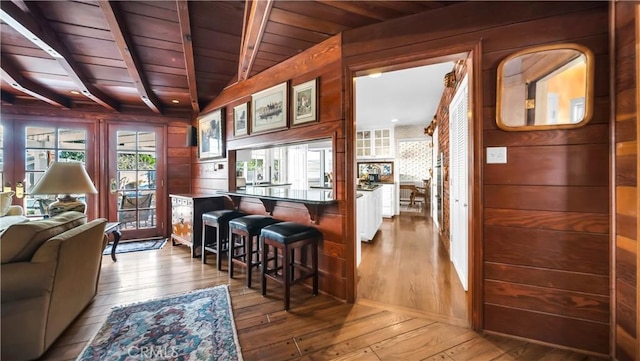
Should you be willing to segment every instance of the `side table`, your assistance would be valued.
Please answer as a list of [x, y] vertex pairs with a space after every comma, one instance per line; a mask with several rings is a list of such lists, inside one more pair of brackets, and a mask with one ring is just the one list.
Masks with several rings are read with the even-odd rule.
[[121, 222], [110, 222], [106, 224], [105, 229], [105, 235], [106, 233], [107, 237], [110, 232], [112, 234], [114, 239], [111, 251], [111, 257], [114, 262], [116, 262], [117, 261], [116, 256], [116, 249], [118, 245], [122, 235], [120, 228], [121, 224]]

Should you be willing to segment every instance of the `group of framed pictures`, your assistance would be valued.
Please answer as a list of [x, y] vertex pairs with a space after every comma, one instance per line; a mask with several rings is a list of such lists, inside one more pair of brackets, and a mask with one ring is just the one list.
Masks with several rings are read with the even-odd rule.
[[[289, 111], [287, 91], [289, 83], [285, 82], [253, 94], [250, 102], [241, 104], [233, 108], [234, 137], [249, 135], [249, 123], [252, 134], [287, 128], [288, 123]], [[317, 121], [317, 78], [292, 87], [292, 100], [291, 126]]]
[[[251, 101], [233, 107], [233, 117], [234, 137], [242, 137], [251, 134], [267, 132], [287, 128], [289, 115], [288, 98], [288, 81], [251, 95]], [[224, 137], [224, 107], [211, 112], [199, 119], [198, 135], [199, 159], [221, 158], [225, 156]], [[292, 87], [291, 127], [317, 121], [317, 78]]]

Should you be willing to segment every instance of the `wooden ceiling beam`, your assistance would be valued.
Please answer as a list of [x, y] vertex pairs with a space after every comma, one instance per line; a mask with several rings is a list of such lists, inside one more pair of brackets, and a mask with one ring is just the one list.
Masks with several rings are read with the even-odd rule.
[[15, 95], [12, 94], [4, 91], [0, 90], [0, 99], [2, 104], [5, 105], [13, 105], [15, 102]]
[[71, 103], [70, 99], [60, 95], [45, 87], [30, 80], [30, 79], [23, 77], [14, 62], [6, 56], [2, 56], [0, 61], [1, 63], [2, 78], [15, 89], [55, 106], [67, 109], [71, 108]]
[[83, 94], [97, 103], [108, 109], [115, 110], [119, 110], [119, 103], [93, 85], [89, 80], [66, 47], [55, 35], [55, 33], [37, 7], [33, 2], [23, 2], [30, 12], [26, 13], [11, 1], [0, 1], [0, 16], [1, 20], [9, 25], [36, 45], [44, 50], [51, 56], [56, 59], [61, 66]]
[[[262, 39], [274, 2], [273, 0], [246, 0], [245, 7], [245, 20], [243, 26], [243, 37], [241, 45], [239, 66], [238, 67], [238, 81], [246, 80], [251, 72], [252, 67], [259, 49], [259, 45]], [[248, 15], [246, 9], [250, 9]]]
[[185, 66], [189, 91], [190, 98], [193, 110], [196, 114], [200, 112], [200, 108], [198, 99], [195, 64], [190, 18], [187, 0], [177, 0], [177, 9], [180, 28], [183, 52], [185, 61]]
[[128, 71], [143, 102], [155, 113], [162, 114], [163, 107], [161, 102], [152, 90], [144, 74], [141, 63], [137, 54], [131, 37], [125, 24], [124, 16], [117, 3], [113, 1], [100, 0], [99, 3], [108, 25], [114, 38], [119, 51], [122, 56]]

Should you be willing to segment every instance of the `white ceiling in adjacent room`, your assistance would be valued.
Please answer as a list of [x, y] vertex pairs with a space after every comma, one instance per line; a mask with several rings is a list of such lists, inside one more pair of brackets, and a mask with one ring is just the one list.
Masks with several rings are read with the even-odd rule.
[[[445, 74], [453, 70], [454, 62], [436, 64], [383, 73], [380, 77], [374, 78], [367, 76], [357, 77], [355, 83], [356, 110], [355, 115], [357, 128], [366, 128], [389, 127], [416, 124], [428, 125], [435, 114], [444, 89], [443, 80]], [[397, 119], [397, 122], [392, 122], [392, 119]]]

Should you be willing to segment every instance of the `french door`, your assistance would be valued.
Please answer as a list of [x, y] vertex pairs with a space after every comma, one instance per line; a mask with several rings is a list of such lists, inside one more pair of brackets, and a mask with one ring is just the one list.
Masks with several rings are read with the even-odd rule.
[[[53, 161], [64, 162], [79, 162], [83, 164], [93, 182], [98, 186], [98, 181], [95, 154], [95, 127], [94, 123], [55, 121], [17, 120], [3, 119], [0, 125], [0, 176], [2, 184], [4, 190], [15, 192], [12, 203], [23, 207], [25, 215], [32, 218], [44, 217], [48, 212], [48, 205], [55, 200], [56, 195], [31, 194], [31, 189], [43, 175]], [[91, 194], [78, 194], [77, 196], [87, 204], [86, 212], [90, 220], [98, 216], [97, 195]]]
[[115, 124], [108, 124], [108, 161], [107, 182], [109, 191], [108, 202], [108, 210], [109, 220], [120, 222], [123, 239], [139, 239], [160, 236], [164, 234], [166, 207], [165, 175], [164, 163], [164, 128], [156, 126], [146, 126]]

